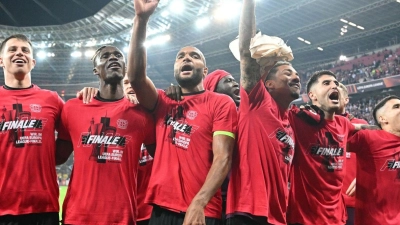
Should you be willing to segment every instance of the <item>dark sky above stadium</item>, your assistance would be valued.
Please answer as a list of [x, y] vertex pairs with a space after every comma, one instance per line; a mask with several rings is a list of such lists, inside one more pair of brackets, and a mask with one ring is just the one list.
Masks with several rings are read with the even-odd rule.
[[32, 26], [59, 25], [67, 23], [94, 15], [97, 12], [112, 0], [0, 0], [0, 25], [15, 26], [21, 27]]

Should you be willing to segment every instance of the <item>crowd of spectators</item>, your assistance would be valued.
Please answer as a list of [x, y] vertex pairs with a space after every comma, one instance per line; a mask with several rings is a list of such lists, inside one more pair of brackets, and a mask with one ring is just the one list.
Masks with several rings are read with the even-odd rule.
[[360, 83], [389, 76], [398, 75], [400, 74], [400, 47], [395, 50], [388, 50], [386, 49], [377, 53], [373, 52], [370, 54], [365, 54], [359, 57], [355, 57], [349, 61], [341, 60], [337, 61], [331, 64], [327, 64], [302, 71], [299, 71], [300, 77], [301, 75], [303, 94], [305, 89], [306, 83], [313, 72], [320, 70], [330, 70], [336, 73], [338, 81], [346, 85], [351, 84]]
[[377, 93], [377, 92], [368, 93], [368, 95], [362, 95], [367, 97], [351, 97], [349, 103], [346, 108], [346, 112], [347, 112], [353, 115], [357, 118], [363, 119], [367, 121], [371, 125], [375, 124], [374, 121], [372, 113], [374, 108], [377, 103], [385, 97], [389, 95], [395, 95], [400, 96], [400, 89], [397, 90], [393, 89], [386, 89]]

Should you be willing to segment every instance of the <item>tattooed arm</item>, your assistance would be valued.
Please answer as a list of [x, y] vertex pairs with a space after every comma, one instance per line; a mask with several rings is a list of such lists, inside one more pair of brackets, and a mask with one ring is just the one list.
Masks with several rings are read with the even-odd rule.
[[248, 94], [259, 81], [261, 77], [260, 71], [260, 67], [257, 63], [255, 59], [251, 58], [251, 54], [249, 49], [250, 45], [251, 38], [255, 35], [256, 31], [255, 20], [255, 0], [243, 0], [243, 7], [240, 21], [239, 30], [239, 39], [240, 61], [241, 76], [240, 81], [241, 85]]

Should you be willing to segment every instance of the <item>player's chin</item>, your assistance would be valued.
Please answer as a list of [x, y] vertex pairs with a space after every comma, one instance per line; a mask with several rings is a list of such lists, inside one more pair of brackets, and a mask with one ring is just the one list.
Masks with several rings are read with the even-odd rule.
[[330, 107], [329, 108], [333, 111], [337, 111], [339, 109], [340, 105], [338, 104], [330, 104]]

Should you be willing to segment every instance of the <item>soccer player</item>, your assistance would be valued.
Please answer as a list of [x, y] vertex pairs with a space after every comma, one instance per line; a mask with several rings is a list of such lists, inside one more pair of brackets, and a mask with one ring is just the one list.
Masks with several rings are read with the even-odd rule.
[[240, 101], [240, 97], [239, 93], [240, 91], [238, 83], [236, 81], [232, 75], [228, 72], [224, 70], [215, 70], [207, 75], [204, 80], [203, 84], [205, 89], [211, 91], [223, 94], [225, 94], [232, 98], [232, 99], [235, 103], [237, 107], [239, 107]]
[[149, 224], [161, 225], [166, 224], [205, 224], [210, 225], [219, 224], [221, 215], [221, 200], [220, 187], [230, 168], [237, 123], [236, 107], [232, 99], [227, 96], [204, 90], [203, 79], [207, 72], [206, 61], [201, 51], [194, 47], [184, 47], [178, 52], [174, 66], [174, 76], [181, 87], [184, 99], [179, 102], [169, 99], [163, 91], [157, 91], [152, 82], [146, 75], [146, 52], [143, 44], [146, 38], [146, 31], [149, 18], [157, 6], [159, 1], [134, 0], [135, 14], [129, 52], [128, 77], [141, 105], [153, 112], [156, 119], [157, 146], [146, 201], [154, 206]]
[[93, 73], [99, 77], [100, 83], [99, 91], [91, 103], [85, 105], [80, 99], [72, 99], [65, 104], [62, 114], [62, 128], [59, 134], [59, 138], [72, 141], [74, 149], [74, 165], [69, 186], [63, 206], [63, 223], [68, 224], [135, 224], [137, 217], [136, 193], [137, 183], [137, 174], [139, 159], [142, 143], [149, 145], [154, 144], [155, 140], [154, 129], [154, 123], [151, 116], [139, 105], [133, 105], [124, 97], [123, 84], [123, 79], [125, 72], [125, 63], [123, 54], [119, 49], [113, 46], [103, 46], [97, 50], [92, 60], [94, 66]]
[[356, 194], [355, 219], [355, 224], [359, 225], [372, 224], [376, 224], [395, 225], [400, 224], [400, 210], [399, 206], [400, 192], [400, 98], [397, 96], [388, 96], [378, 103], [373, 110], [373, 114], [375, 122], [382, 130], [363, 130], [356, 133], [349, 141], [349, 151], [354, 151], [357, 155]]
[[[0, 45], [0, 65], [4, 70], [5, 85], [0, 88], [0, 100], [1, 104], [0, 125], [0, 224], [24, 224], [55, 225], [60, 223], [58, 214], [59, 208], [58, 199], [59, 189], [57, 183], [55, 153], [55, 131], [58, 127], [60, 120], [63, 102], [56, 92], [41, 89], [37, 86], [31, 83], [31, 72], [37, 62], [33, 57], [33, 49], [30, 41], [25, 35], [17, 34], [6, 38]], [[70, 143], [57, 139], [57, 147], [68, 149], [72, 148]]]
[[[148, 151], [146, 146], [142, 144], [141, 149], [141, 153], [139, 159], [139, 165], [137, 177], [137, 204], [138, 212], [137, 221], [137, 225], [148, 225], [152, 210], [152, 206], [144, 202], [151, 173], [153, 161], [153, 157]], [[125, 95], [132, 103], [137, 104], [139, 103], [136, 98], [136, 95], [133, 90], [130, 84], [129, 80], [127, 76], [125, 76], [123, 82], [123, 87]]]
[[[239, 86], [238, 84], [230, 73], [224, 70], [215, 70], [207, 75], [203, 82], [204, 88], [207, 90], [226, 95], [230, 96], [235, 103], [237, 107], [239, 107], [240, 101], [239, 91]], [[224, 181], [221, 187], [221, 194], [223, 203], [222, 206], [222, 214], [221, 219], [225, 222], [226, 208], [226, 203], [227, 191], [229, 180], [228, 176]], [[182, 89], [178, 86], [173, 85], [168, 87], [166, 91], [166, 95], [172, 99], [177, 100], [183, 100], [183, 97], [181, 95]], [[222, 224], [226, 224], [223, 221]]]
[[336, 79], [335, 74], [330, 71], [317, 71], [310, 78], [307, 84], [307, 93], [312, 102], [313, 107], [316, 111], [316, 120], [308, 118], [300, 117], [298, 113], [291, 113], [289, 118], [295, 134], [296, 145], [291, 176], [292, 181], [290, 189], [290, 193], [288, 215], [288, 223], [293, 224], [302, 224], [306, 225], [313, 224], [345, 224], [346, 220], [346, 213], [341, 191], [343, 183], [347, 139], [356, 130], [368, 128], [367, 126], [358, 124], [354, 125], [346, 118], [341, 116], [334, 116], [339, 107], [339, 95], [338, 87], [339, 83]]
[[[354, 196], [350, 196], [346, 194], [347, 190], [348, 190], [350, 185], [356, 177], [356, 155], [350, 152], [346, 152], [346, 157], [345, 176], [343, 180], [342, 194], [343, 194], [345, 205], [346, 205], [347, 217], [346, 225], [354, 225], [355, 200]], [[368, 124], [368, 122], [362, 119], [355, 118], [354, 116], [346, 112], [345, 108], [349, 101], [348, 92], [346, 87], [341, 83], [339, 83], [338, 90], [340, 94], [339, 107], [335, 114], [343, 116], [346, 118], [352, 123], [361, 124]]]
[[257, 64], [256, 60], [250, 57], [250, 40], [255, 34], [255, 0], [244, 0], [239, 30], [240, 68], [241, 66], [240, 90], [241, 102], [239, 108], [239, 119], [237, 147], [238, 151], [233, 160], [230, 181], [228, 188], [227, 209], [227, 225], [286, 224], [286, 215], [288, 199], [288, 178], [294, 151], [294, 135], [288, 119], [288, 109], [291, 102], [299, 97], [300, 89], [300, 79], [295, 69], [287, 62], [281, 61], [276, 63], [272, 68]]

